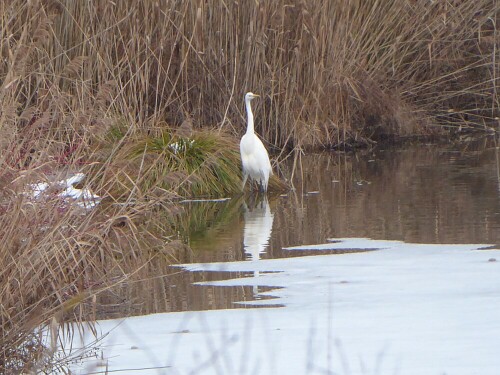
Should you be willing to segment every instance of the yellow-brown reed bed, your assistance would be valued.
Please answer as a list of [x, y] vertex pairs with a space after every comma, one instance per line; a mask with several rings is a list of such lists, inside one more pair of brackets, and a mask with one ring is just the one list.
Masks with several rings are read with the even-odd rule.
[[[496, 27], [500, 18], [497, 1], [355, 0], [197, 1], [128, 1], [14, 0], [0, 2], [0, 208], [0, 291], [2, 298], [0, 314], [0, 364], [19, 372], [22, 366], [36, 366], [37, 350], [19, 351], [35, 328], [54, 319], [88, 319], [81, 309], [88, 297], [140, 269], [155, 253], [137, 252], [144, 242], [164, 256], [168, 252], [169, 228], [143, 223], [141, 217], [157, 204], [175, 212], [168, 202], [179, 195], [227, 194], [239, 188], [237, 137], [244, 132], [245, 116], [242, 97], [247, 90], [263, 95], [255, 109], [257, 130], [270, 150], [326, 147], [359, 147], [389, 137], [443, 133], [464, 130], [498, 132], [499, 37]], [[87, 173], [87, 183], [109, 203], [83, 215], [74, 207], [62, 207], [56, 198], [34, 203], [23, 193], [27, 184], [79, 171]], [[170, 142], [194, 137], [202, 138], [211, 155], [193, 167], [178, 168], [186, 160], [168, 150]], [[207, 172], [207, 166], [224, 175], [219, 184]], [[220, 164], [227, 164], [229, 173], [217, 171]]]
[[[264, 96], [256, 105], [257, 128], [269, 146], [280, 148], [286, 145], [297, 147], [334, 146], [351, 141], [364, 142], [387, 135], [415, 135], [435, 131], [435, 125], [482, 129], [497, 126], [498, 40], [496, 26], [499, 12], [495, 0], [433, 2], [412, 0], [365, 1], [335, 0], [247, 2], [191, 1], [95, 1], [91, 2], [14, 0], [2, 3], [1, 52], [0, 72], [2, 79], [1, 101], [3, 129], [3, 142], [8, 143], [22, 132], [28, 138], [18, 156], [22, 160], [26, 151], [37, 148], [32, 136], [50, 135], [55, 147], [84, 147], [92, 134], [100, 133], [119, 118], [133, 133], [164, 125], [178, 127], [189, 114], [196, 128], [215, 127], [237, 135], [244, 131], [243, 93], [251, 90]], [[77, 133], [79, 142], [72, 138]]]

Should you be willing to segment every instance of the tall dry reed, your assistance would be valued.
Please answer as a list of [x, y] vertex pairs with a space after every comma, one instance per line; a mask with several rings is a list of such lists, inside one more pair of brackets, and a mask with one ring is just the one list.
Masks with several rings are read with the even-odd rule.
[[[110, 122], [124, 121], [132, 132], [166, 125], [179, 126], [189, 113], [196, 128], [214, 126], [240, 135], [244, 130], [243, 93], [250, 90], [264, 94], [263, 100], [257, 104], [257, 128], [269, 145], [277, 147], [335, 145], [351, 141], [372, 139], [385, 135], [425, 134], [431, 125], [453, 125], [472, 128], [493, 127], [498, 113], [497, 87], [499, 68], [497, 54], [498, 40], [496, 28], [499, 7], [495, 0], [435, 2], [410, 0], [366, 1], [337, 0], [250, 2], [186, 1], [109, 2], [37, 1], [25, 2], [19, 0], [3, 3], [2, 52], [2, 123], [11, 138], [16, 131], [52, 137], [54, 152], [65, 152], [57, 148], [67, 147], [68, 137], [76, 131], [79, 136], [67, 153], [72, 155], [94, 135], [105, 130]], [[38, 148], [27, 144], [17, 152], [14, 161], [25, 158], [25, 151]]]

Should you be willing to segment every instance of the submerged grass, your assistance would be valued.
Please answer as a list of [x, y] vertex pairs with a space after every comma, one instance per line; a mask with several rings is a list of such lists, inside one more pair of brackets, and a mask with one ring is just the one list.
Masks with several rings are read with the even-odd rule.
[[[238, 139], [244, 132], [245, 116], [242, 98], [246, 91], [258, 92], [264, 98], [255, 103], [256, 129], [269, 149], [301, 149], [317, 147], [355, 147], [391, 137], [469, 130], [499, 132], [498, 78], [500, 74], [497, 0], [432, 2], [415, 0], [323, 1], [278, 0], [265, 2], [171, 1], [77, 1], [13, 0], [0, 3], [0, 240], [0, 295], [0, 371], [18, 373], [35, 369], [43, 352], [29, 349], [34, 329], [52, 321], [88, 319], [87, 301], [114, 283], [130, 277], [153, 257], [166, 256], [173, 229], [146, 215], [159, 205], [173, 216], [180, 210], [170, 202], [179, 196], [224, 195], [240, 190]], [[87, 173], [86, 184], [105, 199], [98, 210], [85, 212], [64, 204], [54, 196], [38, 202], [23, 194], [28, 183], [59, 180], [75, 172]], [[281, 185], [275, 177], [270, 187]]]

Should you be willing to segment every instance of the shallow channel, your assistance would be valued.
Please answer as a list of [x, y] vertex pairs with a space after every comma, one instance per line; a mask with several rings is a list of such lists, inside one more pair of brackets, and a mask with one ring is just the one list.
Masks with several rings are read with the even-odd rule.
[[[493, 147], [478, 143], [465, 145], [423, 145], [384, 149], [379, 148], [369, 152], [350, 154], [328, 152], [301, 156], [295, 171], [292, 190], [287, 193], [266, 198], [251, 196], [239, 196], [217, 201], [189, 201], [184, 203], [189, 230], [186, 239], [192, 251], [182, 246], [177, 255], [179, 263], [201, 263], [264, 259], [321, 254], [325, 251], [288, 251], [285, 247], [324, 243], [333, 238], [365, 238], [431, 244], [500, 244], [500, 182], [499, 151]], [[100, 299], [96, 318], [104, 319], [164, 312], [240, 308], [250, 306], [234, 302], [248, 302], [261, 298], [268, 288], [261, 286], [202, 286], [193, 283], [250, 276], [248, 272], [191, 272], [171, 267], [155, 267], [153, 263], [150, 279], [121, 286]], [[343, 252], [360, 251], [346, 248]]]

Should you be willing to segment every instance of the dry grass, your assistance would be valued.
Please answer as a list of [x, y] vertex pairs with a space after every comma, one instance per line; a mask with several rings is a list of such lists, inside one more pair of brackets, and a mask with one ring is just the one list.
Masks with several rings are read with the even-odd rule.
[[[69, 159], [89, 142], [92, 135], [104, 132], [115, 122], [125, 122], [128, 134], [165, 126], [178, 127], [189, 113], [195, 128], [212, 126], [242, 135], [244, 119], [242, 96], [245, 91], [252, 90], [265, 96], [257, 106], [257, 128], [270, 146], [333, 146], [353, 141], [364, 142], [385, 136], [429, 133], [429, 125], [443, 124], [473, 128], [497, 126], [498, 104], [497, 86], [499, 69], [497, 54], [498, 40], [496, 26], [498, 7], [495, 0], [435, 2], [410, 0], [368, 1], [279, 1], [241, 4], [234, 2], [126, 2], [17, 1], [3, 4], [2, 43], [2, 120], [5, 144], [21, 130], [10, 124], [18, 122], [25, 135], [51, 135], [53, 152]], [[24, 160], [28, 151], [41, 148], [31, 142], [16, 150], [15, 163]], [[79, 136], [77, 140], [70, 138], [75, 131]]]
[[[0, 368], [4, 368], [3, 373], [20, 373], [24, 366], [37, 366], [45, 361], [50, 352], [40, 350], [26, 351], [26, 346], [36, 338], [35, 328], [51, 323], [61, 324], [68, 320], [75, 321], [91, 319], [96, 308], [92, 301], [107, 288], [131, 281], [140, 276], [140, 271], [150, 260], [160, 258], [170, 263], [174, 258], [169, 245], [173, 222], [176, 214], [175, 208], [166, 201], [161, 204], [138, 199], [132, 204], [115, 204], [105, 199], [97, 209], [88, 210], [66, 202], [54, 194], [35, 200], [25, 193], [26, 185], [18, 181], [3, 190], [0, 196], [2, 214], [0, 218], [0, 240], [2, 244], [0, 254], [0, 292], [2, 296], [2, 305], [0, 311]], [[161, 221], [165, 216], [170, 217], [170, 221]], [[19, 352], [26, 353], [21, 358]]]
[[[370, 0], [233, 2], [205, 1], [125, 1], [13, 0], [0, 3], [0, 225], [0, 292], [3, 298], [0, 313], [0, 364], [15, 372], [37, 361], [19, 348], [27, 346], [34, 328], [56, 316], [58, 320], [82, 318], [86, 299], [133, 273], [168, 247], [168, 229], [144, 220], [145, 211], [162, 204], [172, 216], [176, 212], [168, 202], [179, 194], [226, 194], [236, 189], [239, 170], [236, 136], [244, 132], [243, 94], [250, 90], [264, 95], [255, 108], [258, 131], [270, 148], [347, 147], [366, 144], [385, 137], [426, 134], [450, 129], [498, 130], [499, 41], [496, 28], [500, 10], [495, 0], [458, 1]], [[57, 179], [77, 170], [90, 174], [87, 183], [109, 203], [83, 216], [75, 207], [62, 206], [57, 198], [36, 202], [21, 194], [29, 182]], [[202, 161], [193, 156], [195, 167], [167, 150], [172, 139], [186, 139], [186, 127], [211, 150]], [[145, 245], [161, 252], [138, 252]], [[217, 169], [225, 163], [226, 173]]]

